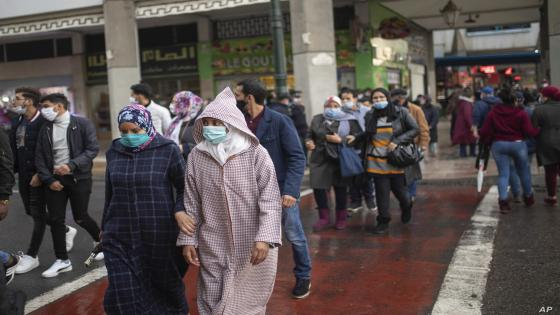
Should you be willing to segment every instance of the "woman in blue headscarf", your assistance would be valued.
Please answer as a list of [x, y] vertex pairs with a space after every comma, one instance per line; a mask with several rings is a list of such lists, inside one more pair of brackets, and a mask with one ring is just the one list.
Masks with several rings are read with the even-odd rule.
[[180, 250], [175, 244], [179, 231], [178, 224], [185, 213], [183, 200], [185, 164], [177, 145], [156, 132], [149, 112], [142, 106], [131, 104], [122, 109], [118, 116], [118, 122], [121, 138], [114, 140], [107, 154], [106, 185], [106, 193], [102, 224], [102, 243], [109, 280], [109, 286], [105, 294], [104, 306], [106, 314], [186, 314], [188, 310], [182, 279], [186, 272], [186, 266]]
[[324, 104], [324, 113], [313, 116], [306, 140], [306, 147], [311, 153], [309, 161], [311, 186], [313, 190], [319, 213], [319, 219], [312, 228], [317, 232], [330, 226], [330, 220], [328, 202], [328, 191], [334, 186], [336, 205], [336, 219], [335, 228], [340, 230], [346, 228], [347, 206], [347, 192], [352, 178], [342, 178], [340, 171], [340, 162], [338, 156], [338, 145], [346, 141], [347, 136], [354, 136], [362, 132], [357, 119], [352, 115], [341, 110], [342, 102], [338, 96], [330, 96]]

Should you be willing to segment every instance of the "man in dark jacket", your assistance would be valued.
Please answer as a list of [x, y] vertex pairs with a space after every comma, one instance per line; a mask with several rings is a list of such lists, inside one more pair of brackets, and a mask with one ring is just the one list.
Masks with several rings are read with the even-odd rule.
[[[12, 188], [15, 181], [13, 171], [13, 159], [8, 136], [4, 130], [0, 128], [0, 221], [6, 218], [8, 214], [9, 199], [12, 193]], [[4, 287], [7, 281], [9, 283], [13, 278], [15, 272], [15, 268], [18, 262], [18, 257], [12, 254], [0, 250], [0, 265], [2, 265], [0, 276], [2, 278], [0, 281], [0, 301], [2, 301], [4, 291]], [[4, 281], [4, 277], [6, 277], [6, 281]]]
[[244, 109], [248, 127], [256, 135], [260, 142], [267, 150], [274, 164], [279, 186], [282, 196], [282, 204], [283, 208], [282, 221], [286, 237], [291, 242], [295, 264], [294, 272], [296, 277], [296, 284], [292, 292], [293, 297], [300, 299], [309, 296], [311, 272], [311, 261], [306, 237], [302, 225], [299, 212], [298, 200], [300, 196], [300, 188], [304, 173], [305, 165], [305, 159], [296, 130], [291, 120], [286, 116], [266, 108], [263, 104], [266, 96], [266, 91], [263, 85], [255, 80], [246, 80], [239, 82], [235, 91], [237, 102]]
[[[13, 279], [19, 260], [18, 256], [0, 250], [0, 314], [24, 314], [26, 296], [23, 292], [10, 289], [5, 286]], [[8, 211], [9, 198], [12, 193], [12, 187], [15, 181], [13, 171], [13, 162], [12, 151], [10, 147], [9, 137], [4, 130], [0, 128], [0, 221], [6, 218]]]
[[473, 132], [478, 136], [478, 130], [482, 127], [487, 116], [490, 111], [495, 104], [501, 103], [501, 101], [498, 97], [494, 96], [494, 90], [491, 86], [487, 86], [481, 89], [481, 99], [475, 102], [473, 106], [473, 111], [472, 115], [473, 121]]
[[[19, 174], [18, 186], [26, 213], [33, 218], [33, 230], [29, 247], [26, 254], [22, 256], [15, 273], [22, 274], [31, 271], [39, 266], [39, 261], [37, 256], [48, 222], [43, 188], [35, 166], [35, 153], [39, 132], [47, 120], [42, 117], [38, 108], [41, 96], [38, 90], [24, 87], [16, 89], [16, 93], [10, 110], [19, 115], [12, 129], [11, 142], [14, 159], [14, 172]], [[76, 228], [66, 227], [66, 237], [67, 251], [73, 246], [73, 240], [76, 234]]]
[[305, 112], [305, 108], [301, 105], [293, 103], [291, 98], [288, 94], [284, 94], [279, 96], [276, 102], [272, 102], [267, 106], [271, 109], [278, 112], [290, 117], [295, 127], [300, 140], [300, 142], [304, 151], [304, 156], [306, 156], [305, 151], [306, 151], [304, 143], [304, 140], [307, 134], [308, 128]]
[[46, 278], [55, 277], [60, 273], [72, 270], [72, 264], [68, 258], [65, 240], [66, 227], [65, 223], [66, 207], [69, 198], [72, 207], [72, 211], [75, 222], [86, 230], [94, 240], [94, 247], [100, 240], [99, 236], [100, 230], [97, 224], [88, 214], [88, 207], [92, 186], [92, 172], [93, 160], [99, 151], [94, 124], [86, 118], [71, 115], [68, 111], [68, 99], [62, 94], [56, 93], [45, 96], [41, 100], [41, 113], [48, 122], [44, 125], [39, 134], [35, 161], [40, 180], [44, 185], [48, 216], [50, 221], [55, 253], [57, 259], [51, 267], [41, 275]]

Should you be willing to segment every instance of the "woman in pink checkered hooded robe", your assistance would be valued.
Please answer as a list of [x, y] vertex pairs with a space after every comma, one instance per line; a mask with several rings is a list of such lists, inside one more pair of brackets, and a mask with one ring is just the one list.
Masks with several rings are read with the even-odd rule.
[[[196, 232], [191, 236], [181, 232], [177, 241], [177, 246], [184, 246], [183, 253], [189, 263], [201, 266], [199, 275], [197, 301], [200, 314], [265, 314], [266, 306], [272, 292], [276, 275], [278, 252], [277, 246], [281, 245], [281, 198], [273, 163], [265, 148], [260, 145], [258, 140], [247, 127], [243, 114], [237, 109], [235, 97], [230, 89], [226, 87], [195, 121], [194, 137], [197, 145], [190, 154], [185, 179], [185, 206], [187, 214], [195, 220]], [[227, 138], [218, 144], [213, 144], [203, 136], [203, 127], [216, 124], [216, 120], [227, 128]]]

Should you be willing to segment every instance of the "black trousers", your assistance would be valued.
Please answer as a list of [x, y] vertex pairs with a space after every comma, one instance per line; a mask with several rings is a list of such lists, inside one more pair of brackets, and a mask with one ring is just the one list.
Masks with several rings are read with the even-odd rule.
[[374, 198], [374, 194], [373, 181], [366, 175], [361, 175], [355, 177], [349, 189], [350, 200], [353, 202], [362, 202], [362, 197], [367, 200]]
[[389, 223], [391, 219], [390, 210], [390, 192], [392, 191], [395, 196], [398, 200], [402, 211], [410, 210], [411, 206], [411, 202], [406, 183], [406, 179], [404, 174], [392, 174], [384, 175], [370, 174], [373, 177], [377, 203], [379, 214], [377, 218], [378, 223]]
[[[339, 187], [334, 186], [335, 198], [335, 210], [346, 210], [347, 198], [347, 194], [348, 188], [347, 186]], [[328, 202], [328, 189], [313, 189], [316, 202], [319, 209], [329, 209]]]
[[32, 177], [28, 175], [20, 175], [19, 180], [19, 190], [24, 206], [27, 215], [31, 216], [33, 220], [33, 229], [30, 242], [27, 253], [28, 256], [36, 257], [43, 239], [48, 220], [45, 201], [45, 192], [43, 187], [34, 187], [30, 186], [31, 179]]
[[57, 178], [64, 187], [63, 191], [54, 191], [47, 187], [45, 189], [45, 195], [49, 219], [51, 223], [51, 231], [54, 245], [55, 255], [58, 259], [66, 260], [68, 257], [66, 249], [65, 235], [66, 231], [65, 221], [67, 202], [70, 201], [74, 221], [83, 228], [90, 234], [94, 241], [99, 241], [100, 230], [97, 224], [88, 214], [88, 208], [89, 200], [92, 189], [92, 179], [80, 180], [75, 180], [73, 176], [59, 176]]

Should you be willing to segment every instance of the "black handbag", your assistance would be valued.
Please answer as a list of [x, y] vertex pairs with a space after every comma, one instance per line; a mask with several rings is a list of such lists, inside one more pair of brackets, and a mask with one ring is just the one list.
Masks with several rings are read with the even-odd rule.
[[[422, 153], [418, 148], [416, 144], [412, 143], [403, 143], [398, 145], [394, 150], [389, 152], [387, 157], [389, 165], [390, 164], [401, 168], [405, 168], [420, 162], [424, 157]], [[406, 130], [406, 126], [404, 124], [404, 120], [401, 114], [401, 118], [400, 120], [403, 130]]]
[[408, 144], [399, 144], [393, 151], [389, 152], [387, 157], [388, 159], [388, 163], [394, 166], [405, 168], [409, 166], [413, 165], [419, 162], [423, 159], [423, 155], [415, 144], [410, 143]]

